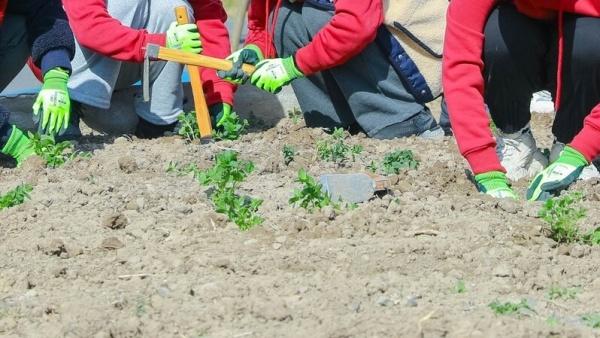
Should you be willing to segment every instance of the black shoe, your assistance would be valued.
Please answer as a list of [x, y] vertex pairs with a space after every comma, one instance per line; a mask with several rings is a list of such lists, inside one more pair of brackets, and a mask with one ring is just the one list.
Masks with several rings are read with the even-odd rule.
[[141, 118], [140, 117], [138, 125], [135, 132], [135, 136], [141, 139], [153, 139], [161, 137], [167, 132], [174, 132], [177, 125], [177, 122], [171, 124], [165, 125], [159, 125], [153, 124]]

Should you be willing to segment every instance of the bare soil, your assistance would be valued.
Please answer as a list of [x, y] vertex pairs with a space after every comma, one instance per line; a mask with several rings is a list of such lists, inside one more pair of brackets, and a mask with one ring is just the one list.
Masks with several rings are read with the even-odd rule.
[[[35, 186], [30, 200], [20, 206], [0, 212], [0, 337], [553, 337], [600, 337], [600, 331], [587, 327], [580, 317], [585, 314], [600, 312], [600, 248], [577, 245], [558, 245], [544, 234], [545, 223], [537, 217], [540, 204], [492, 199], [477, 193], [465, 172], [466, 166], [451, 137], [437, 142], [413, 138], [378, 142], [356, 134], [348, 142], [365, 146], [359, 160], [340, 169], [315, 159], [315, 142], [326, 134], [320, 130], [306, 128], [286, 118], [273, 127], [266, 125], [235, 142], [221, 142], [208, 145], [190, 144], [175, 136], [150, 141], [87, 135], [77, 149], [93, 151], [93, 158], [76, 160], [59, 169], [46, 169], [33, 159], [22, 169], [0, 168], [0, 193], [26, 181]], [[371, 160], [379, 162], [387, 152], [397, 149], [412, 149], [421, 161], [421, 167], [392, 178], [393, 186], [389, 194], [375, 198], [353, 210], [325, 210], [311, 214], [288, 205], [298, 169], [306, 168], [313, 174], [363, 170]], [[264, 199], [260, 212], [265, 219], [264, 225], [243, 233], [222, 215], [215, 213], [204, 189], [189, 176], [180, 177], [164, 170], [170, 161], [209, 167], [216, 153], [225, 149], [237, 149], [243, 159], [255, 161], [257, 169], [242, 187], [245, 194]], [[582, 227], [600, 227], [600, 180], [577, 183], [571, 190], [583, 191], [588, 215]], [[498, 316], [487, 306], [495, 300], [517, 302], [526, 298], [533, 310], [520, 315]], [[549, 146], [551, 116], [534, 116], [534, 127], [541, 144]], [[580, 289], [575, 298], [550, 300], [547, 295], [552, 285]], [[294, 145], [301, 154], [287, 167], [280, 152], [284, 144]], [[458, 294], [456, 287], [462, 279], [466, 291]], [[527, 181], [515, 185], [523, 195]]]

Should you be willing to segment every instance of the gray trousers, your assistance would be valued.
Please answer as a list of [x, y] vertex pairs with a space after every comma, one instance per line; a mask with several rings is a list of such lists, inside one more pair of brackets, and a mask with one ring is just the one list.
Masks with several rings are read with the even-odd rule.
[[[69, 82], [70, 93], [73, 100], [78, 102], [75, 107], [80, 116], [91, 128], [108, 133], [117, 134], [134, 132], [138, 122], [138, 116], [156, 125], [166, 125], [175, 122], [182, 111], [183, 99], [183, 90], [181, 82], [182, 65], [170, 62], [152, 62], [150, 68], [150, 80], [151, 98], [150, 102], [144, 102], [141, 87], [130, 87], [142, 79], [142, 64], [123, 62], [100, 55], [77, 44], [77, 51], [72, 63], [73, 73]], [[178, 6], [187, 6], [191, 19], [193, 12], [187, 0], [106, 0], [109, 14], [126, 26], [136, 29], [145, 29], [151, 33], [164, 33], [175, 19], [174, 8]]]
[[[413, 95], [406, 90], [404, 84], [390, 64], [386, 56], [375, 43], [370, 43], [361, 53], [342, 65], [305, 78], [295, 80], [292, 84], [308, 126], [329, 128], [336, 127], [350, 127], [358, 124], [370, 137], [383, 138], [392, 138], [419, 134], [438, 126], [427, 107], [417, 102]], [[333, 17], [333, 11], [315, 7], [309, 3], [299, 4], [284, 0], [278, 16], [275, 32], [275, 44], [278, 54], [282, 57], [293, 55], [297, 50], [310, 43], [312, 39]]]

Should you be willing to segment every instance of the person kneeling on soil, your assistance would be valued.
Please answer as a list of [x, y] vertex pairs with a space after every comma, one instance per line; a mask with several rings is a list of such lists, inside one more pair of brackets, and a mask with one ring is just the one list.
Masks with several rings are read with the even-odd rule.
[[[71, 121], [74, 136], [81, 135], [78, 125], [80, 117], [93, 129], [112, 134], [134, 133], [141, 138], [155, 138], [175, 129], [178, 115], [183, 111], [183, 88], [181, 83], [182, 65], [170, 62], [151, 62], [150, 69], [151, 102], [144, 102], [140, 89], [135, 92], [130, 91], [131, 86], [141, 79], [146, 45], [152, 43], [193, 53], [203, 52], [207, 55], [224, 59], [230, 52], [228, 33], [225, 26], [226, 14], [220, 1], [210, 0], [164, 0], [158, 1], [136, 0], [62, 0], [77, 41], [77, 50], [73, 64], [73, 74], [68, 85], [75, 104]], [[232, 110], [234, 86], [218, 78], [215, 71], [203, 69], [202, 76], [207, 102], [214, 116]], [[175, 21], [175, 8], [179, 6], [187, 6], [189, 14], [194, 13], [196, 24], [178, 25]]]
[[[0, 0], [0, 91], [4, 90], [22, 69], [30, 56], [35, 65], [39, 67], [43, 75], [44, 83], [34, 105], [34, 115], [39, 124], [40, 131], [52, 134], [64, 132], [69, 116], [70, 101], [67, 87], [67, 83], [71, 69], [70, 61], [75, 53], [74, 39], [59, 0]], [[0, 106], [0, 152], [16, 159], [18, 165], [34, 153], [30, 139], [17, 127], [9, 123], [10, 112]]]
[[[393, 0], [306, 0], [302, 1], [286, 0], [252, 0], [248, 16], [249, 35], [246, 41], [247, 46], [228, 57], [238, 65], [242, 63], [257, 64], [257, 69], [250, 79], [252, 84], [271, 93], [277, 93], [286, 85], [291, 83], [309, 127], [343, 127], [352, 130], [363, 130], [368, 136], [381, 139], [419, 135], [432, 138], [444, 136], [444, 132], [438, 125], [425, 104], [441, 94], [431, 88], [408, 57], [406, 59], [413, 67], [407, 72], [402, 68], [406, 63], [395, 62], [405, 54], [402, 46], [384, 26], [384, 11]], [[218, 72], [219, 76], [239, 84], [249, 79], [238, 67], [229, 72]], [[439, 30], [440, 42], [443, 35], [443, 27], [436, 19], [424, 23], [428, 30]], [[434, 75], [441, 90], [441, 55], [434, 62], [440, 65]], [[439, 4], [439, 17], [443, 20], [448, 1], [433, 1]], [[409, 78], [422, 80], [410, 84]], [[263, 59], [273, 57], [276, 53], [281, 58]]]
[[[482, 192], [500, 198], [517, 198], [507, 179], [518, 179], [537, 174], [530, 185], [527, 194], [528, 200], [545, 200], [569, 186], [586, 171], [596, 171], [590, 164], [600, 153], [600, 66], [600, 3], [596, 0], [563, 1], [529, 0], [497, 1], [493, 0], [454, 0], [450, 3], [444, 53], [444, 88], [454, 132], [461, 152], [472, 168], [478, 188]], [[531, 116], [529, 108], [531, 94], [543, 88], [546, 82], [556, 79], [556, 101], [557, 111], [553, 129], [555, 142], [548, 158], [539, 151], [529, 126]], [[494, 140], [486, 110], [486, 105], [499, 132]], [[547, 80], [548, 69], [552, 73]]]

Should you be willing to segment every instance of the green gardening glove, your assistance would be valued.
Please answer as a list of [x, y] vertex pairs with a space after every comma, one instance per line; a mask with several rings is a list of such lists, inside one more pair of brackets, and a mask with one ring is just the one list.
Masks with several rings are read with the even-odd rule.
[[35, 154], [32, 142], [22, 131], [15, 126], [13, 126], [11, 134], [8, 140], [4, 146], [0, 151], [4, 154], [13, 157], [17, 162], [17, 166], [21, 166], [21, 165], [26, 159]]
[[69, 75], [68, 71], [60, 68], [53, 68], [44, 74], [44, 82], [41, 90], [33, 106], [34, 121], [39, 124], [39, 132], [46, 134], [57, 134], [65, 131], [69, 125], [70, 115], [70, 99], [67, 86]]
[[558, 159], [537, 175], [531, 183], [527, 192], [527, 199], [531, 201], [544, 201], [559, 193], [570, 186], [580, 175], [584, 168], [589, 165], [587, 159], [578, 151], [570, 146], [566, 146], [561, 153]]
[[510, 186], [506, 177], [505, 173], [498, 171], [493, 171], [485, 173], [479, 174], [475, 176], [475, 180], [477, 185], [478, 190], [482, 193], [489, 195], [495, 198], [506, 198], [517, 199], [516, 195]]
[[295, 79], [303, 77], [303, 73], [296, 67], [293, 56], [290, 57], [264, 60], [258, 63], [255, 71], [251, 77], [251, 83], [257, 87], [268, 92], [275, 94], [281, 91], [282, 87], [288, 84]]
[[262, 52], [258, 46], [250, 44], [230, 55], [227, 59], [233, 62], [233, 68], [228, 71], [218, 71], [217, 74], [220, 78], [237, 85], [241, 85], [247, 81], [249, 77], [242, 69], [242, 65], [245, 64], [255, 65], [264, 59]]
[[179, 25], [177, 22], [172, 22], [166, 33], [166, 48], [177, 49], [182, 51], [196, 54], [200, 54], [203, 50], [202, 46], [201, 37], [197, 25], [192, 23]]
[[228, 120], [232, 113], [232, 106], [226, 103], [219, 103], [211, 106], [209, 108], [213, 126], [216, 128], [223, 128], [223, 122]]

